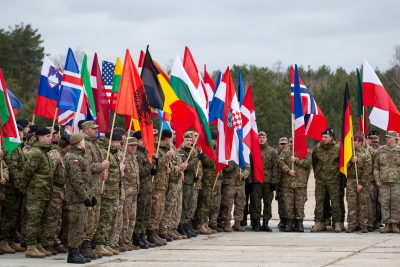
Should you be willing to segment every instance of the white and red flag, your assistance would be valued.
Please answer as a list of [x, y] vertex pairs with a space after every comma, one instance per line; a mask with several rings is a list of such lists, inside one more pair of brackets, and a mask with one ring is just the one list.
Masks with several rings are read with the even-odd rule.
[[378, 77], [372, 68], [364, 58], [363, 71], [363, 105], [373, 107], [369, 117], [371, 124], [376, 126], [386, 131], [393, 131], [400, 132], [400, 114], [390, 97], [386, 91]]

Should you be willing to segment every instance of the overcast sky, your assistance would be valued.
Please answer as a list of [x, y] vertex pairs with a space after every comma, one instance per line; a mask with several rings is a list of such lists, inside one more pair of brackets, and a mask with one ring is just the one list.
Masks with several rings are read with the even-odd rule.
[[53, 57], [67, 53], [68, 47], [75, 49], [79, 47], [88, 54], [90, 62], [97, 51], [100, 60], [115, 62], [117, 55], [124, 61], [125, 49], [129, 49], [136, 65], [140, 50], [145, 50], [148, 43], [153, 58], [164, 68], [177, 53], [182, 58], [185, 46], [189, 47], [200, 71], [203, 71], [205, 63], [210, 72], [218, 69], [225, 70], [227, 66], [244, 63], [270, 67], [280, 59], [284, 67], [294, 64], [309, 66], [315, 69], [324, 64], [334, 69], [340, 66], [350, 71], [360, 66], [364, 56], [372, 67], [387, 70], [391, 65], [394, 44], [400, 44], [400, 21], [399, 16], [400, 0], [362, 1], [320, 1], [267, 1], [237, 0], [165, 1], [140, 1], [100, 0], [96, 1], [76, 0], [59, 1], [53, 0], [24, 1], [14, 0], [0, 0], [0, 29], [20, 23], [29, 24], [38, 29], [44, 41], [45, 52]]

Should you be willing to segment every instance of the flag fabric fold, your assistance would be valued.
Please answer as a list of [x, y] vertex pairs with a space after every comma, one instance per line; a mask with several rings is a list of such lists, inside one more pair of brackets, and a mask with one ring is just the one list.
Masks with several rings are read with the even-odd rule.
[[[249, 156], [248, 155], [244, 156], [243, 136], [243, 128], [241, 128], [236, 130], [236, 131], [238, 138], [238, 151], [239, 161], [239, 165], [243, 170], [246, 166], [246, 163], [250, 164]], [[240, 69], [238, 69], [238, 94], [239, 104], [239, 108], [241, 108], [243, 102], [244, 96], [244, 91], [241, 74]], [[245, 159], [246, 157], [248, 160], [247, 162]]]
[[347, 164], [350, 160], [352, 156], [352, 144], [353, 130], [352, 125], [351, 108], [348, 87], [347, 82], [346, 84], [344, 98], [343, 110], [342, 125], [342, 129], [340, 145], [340, 149], [339, 166], [340, 172], [344, 174], [347, 178]]
[[[363, 132], [366, 135], [368, 135], [367, 123], [366, 114], [366, 108], [363, 104], [363, 100], [362, 81], [361, 77], [358, 67], [357, 70], [357, 82], [358, 86], [357, 93], [357, 115], [359, 123], [359, 132]], [[364, 112], [364, 127], [363, 124], [363, 110]]]
[[114, 77], [115, 65], [112, 63], [107, 61], [103, 61], [102, 64], [102, 76], [103, 82], [105, 89], [107, 97], [110, 103], [111, 98], [112, 90], [113, 79]]
[[17, 115], [19, 111], [22, 107], [23, 105], [17, 97], [7, 88], [7, 90], [8, 96], [10, 100], [10, 104], [11, 104], [13, 110], [14, 116], [18, 116]]
[[[222, 74], [220, 71], [217, 78], [217, 83], [216, 83], [213, 95], [212, 100], [210, 104], [210, 109], [211, 111], [211, 105], [212, 107], [215, 97], [215, 95], [217, 91], [222, 78]], [[214, 116], [211, 112], [209, 112], [209, 124], [214, 125], [218, 125], [218, 118]]]
[[113, 78], [111, 95], [110, 102], [110, 108], [111, 110], [115, 110], [115, 108], [118, 96], [119, 89], [121, 78], [123, 68], [119, 57], [118, 56], [116, 62], [115, 67], [114, 74]]

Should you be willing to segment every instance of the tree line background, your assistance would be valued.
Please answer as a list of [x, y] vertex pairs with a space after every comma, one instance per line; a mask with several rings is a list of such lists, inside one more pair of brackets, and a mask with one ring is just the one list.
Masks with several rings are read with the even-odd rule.
[[[24, 105], [18, 114], [17, 119], [23, 118], [32, 121], [44, 53], [43, 40], [38, 30], [29, 25], [20, 24], [6, 29], [0, 29], [0, 66], [7, 86], [20, 100]], [[245, 64], [241, 65], [233, 65], [231, 72], [234, 84], [237, 84], [238, 70], [241, 71], [245, 92], [251, 83], [258, 130], [267, 132], [269, 145], [276, 147], [281, 136], [291, 137], [291, 121], [290, 114], [291, 100], [290, 96], [291, 88], [290, 66], [283, 66], [279, 60], [271, 68]], [[328, 66], [324, 65], [316, 69], [308, 67], [299, 66], [299, 75], [305, 84], [326, 117], [328, 126], [333, 128], [339, 140], [340, 138], [343, 103], [343, 96], [346, 82], [348, 83], [351, 102], [354, 132], [358, 132], [358, 121], [356, 116], [357, 98], [357, 77], [355, 69], [349, 72], [339, 66], [335, 71]], [[375, 70], [379, 78], [396, 106], [400, 107], [400, 45], [395, 45], [390, 69], [385, 71]], [[35, 124], [39, 126], [51, 126], [52, 121], [41, 117], [35, 117]], [[64, 65], [66, 55], [55, 56], [49, 55], [55, 65]], [[73, 50], [79, 65], [85, 53], [79, 47]], [[116, 125], [124, 127], [124, 116], [117, 115]], [[368, 130], [378, 130], [381, 135], [385, 132], [368, 123]], [[218, 78], [219, 69], [211, 73], [214, 81]], [[159, 120], [153, 116], [154, 127], [159, 128]], [[317, 142], [309, 138], [308, 142], [310, 149]], [[172, 66], [169, 61], [164, 68], [169, 72]], [[367, 108], [368, 115], [372, 108]], [[362, 72], [362, 66], [358, 66]]]

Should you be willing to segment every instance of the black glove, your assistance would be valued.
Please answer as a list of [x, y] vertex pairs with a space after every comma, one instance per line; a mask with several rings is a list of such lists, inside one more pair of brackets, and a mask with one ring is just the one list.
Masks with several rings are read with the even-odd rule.
[[21, 188], [17, 188], [19, 189], [15, 189], [15, 194], [16, 198], [21, 198], [23, 196], [23, 192]]
[[246, 185], [248, 193], [249, 194], [251, 194], [252, 193], [254, 188], [254, 184], [252, 183], [250, 183]]
[[199, 177], [197, 176], [194, 177], [194, 182], [196, 183], [199, 179]]
[[88, 199], [87, 198], [84, 202], [85, 206], [87, 207], [91, 207], [92, 206], [92, 202]]
[[274, 183], [270, 183], [270, 190], [271, 192], [276, 190], [276, 184]]
[[153, 164], [155, 161], [155, 165], [159, 165], [158, 164], [159, 159], [155, 157], [151, 158], [153, 159]]
[[346, 188], [347, 186], [347, 179], [345, 179], [343, 183], [343, 187]]
[[167, 197], [168, 193], [168, 190], [165, 190], [165, 194]]
[[94, 197], [92, 197], [92, 201], [91, 205], [92, 207], [96, 205], [97, 203], [97, 199]]
[[202, 159], [204, 155], [203, 153], [199, 153], [197, 156], [198, 159], [201, 160], [202, 160]]
[[150, 175], [151, 174], [153, 176], [155, 176], [157, 173], [157, 169], [153, 169], [155, 168], [151, 169]]

